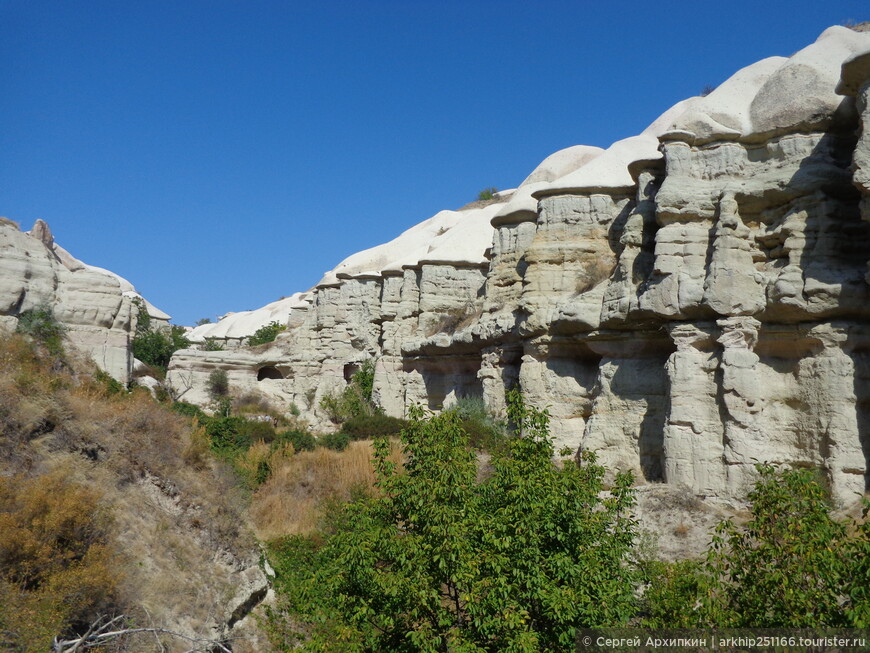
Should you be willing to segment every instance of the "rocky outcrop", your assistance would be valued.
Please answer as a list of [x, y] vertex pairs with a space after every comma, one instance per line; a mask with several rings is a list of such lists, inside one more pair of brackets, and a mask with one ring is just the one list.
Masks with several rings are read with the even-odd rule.
[[2, 217], [0, 221], [0, 324], [13, 331], [22, 312], [41, 307], [50, 307], [56, 319], [64, 325], [69, 342], [93, 358], [97, 365], [121, 382], [128, 383], [133, 367], [133, 359], [130, 350], [130, 340], [134, 331], [137, 311], [133, 300], [142, 299], [151, 317], [159, 323], [168, 321], [169, 316], [145, 301], [128, 281], [109, 271], [82, 263], [57, 244], [47, 224], [39, 219], [30, 232], [21, 232], [16, 224]]
[[791, 58], [769, 58], [741, 70], [707, 96], [681, 101], [639, 134], [607, 149], [572, 147], [545, 160], [520, 187], [489, 206], [442, 212], [386, 244], [347, 259], [310, 291], [311, 305], [273, 344], [230, 352], [183, 351], [174, 356], [168, 378], [192, 400], [207, 403], [203, 387], [209, 371], [222, 366], [240, 391], [256, 388], [286, 407], [294, 405], [316, 424], [326, 425], [318, 403], [324, 395], [341, 389], [362, 360], [376, 359], [375, 396], [388, 413], [400, 415], [417, 402], [436, 410], [465, 395], [481, 395], [494, 410], [503, 405], [505, 388], [517, 383], [531, 402], [549, 408], [557, 444], [596, 451], [610, 470], [631, 469], [641, 481], [684, 485], [693, 495], [729, 499], [743, 496], [754, 475], [754, 462], [765, 461], [820, 467], [828, 477], [836, 500], [844, 504], [868, 489], [870, 394], [870, 290], [867, 264], [870, 259], [870, 35], [835, 26]]

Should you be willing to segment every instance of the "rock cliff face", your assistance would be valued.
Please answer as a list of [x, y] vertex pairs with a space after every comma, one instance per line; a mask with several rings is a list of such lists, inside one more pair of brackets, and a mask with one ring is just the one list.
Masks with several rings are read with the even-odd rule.
[[553, 431], [560, 444], [595, 450], [611, 470], [632, 469], [640, 480], [687, 486], [695, 495], [728, 499], [744, 496], [757, 460], [822, 467], [839, 502], [849, 502], [868, 489], [870, 448], [870, 95], [870, 35], [835, 26], [791, 58], [769, 58], [741, 70], [707, 96], [681, 101], [640, 134], [603, 149], [578, 146], [550, 156], [513, 193], [503, 193], [492, 205], [442, 212], [384, 245], [351, 257], [326, 276], [293, 311], [292, 326], [270, 345], [222, 352], [183, 350], [172, 359], [169, 380], [185, 399], [206, 404], [205, 381], [211, 369], [227, 369], [231, 385], [241, 390], [256, 388], [286, 408], [293, 404], [315, 423], [326, 423], [318, 404], [324, 395], [341, 389], [362, 361], [376, 359], [375, 395], [388, 414], [403, 415], [410, 404], [422, 403], [436, 410], [465, 395], [482, 396], [493, 409], [502, 406], [505, 388], [517, 383], [531, 402], [551, 409]]
[[[40, 307], [51, 308], [56, 319], [65, 326], [68, 339], [75, 346], [93, 358], [97, 365], [121, 382], [129, 382], [134, 360], [130, 352], [130, 340], [135, 329], [136, 310], [133, 300], [141, 297], [129, 282], [111, 272], [82, 263], [57, 244], [47, 224], [39, 219], [30, 232], [21, 232], [16, 224], [6, 219], [0, 219], [0, 325], [14, 330], [21, 312]], [[166, 322], [170, 317], [143, 299], [150, 316], [159, 322]]]

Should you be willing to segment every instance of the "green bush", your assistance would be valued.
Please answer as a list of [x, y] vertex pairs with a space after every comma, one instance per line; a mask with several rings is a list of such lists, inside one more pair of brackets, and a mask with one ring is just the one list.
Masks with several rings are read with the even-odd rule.
[[94, 374], [95, 379], [104, 389], [107, 396], [126, 394], [127, 390], [124, 385], [115, 379], [106, 372], [100, 369], [97, 369]]
[[203, 345], [201, 346], [201, 350], [206, 351], [224, 351], [224, 347], [218, 342], [216, 338], [205, 338]]
[[172, 410], [178, 413], [192, 418], [194, 417], [198, 418], [201, 424], [208, 419], [209, 419], [205, 412], [203, 411], [197, 406], [186, 402], [176, 401], [171, 406]]
[[274, 427], [271, 422], [255, 420], [243, 419], [240, 429], [240, 434], [243, 439], [251, 443], [262, 440], [267, 443], [273, 442], [276, 438], [276, 433]]
[[338, 451], [342, 451], [347, 448], [347, 447], [350, 442], [350, 437], [348, 434], [340, 432], [335, 432], [326, 434], [320, 436], [317, 441], [317, 444]]
[[310, 433], [302, 431], [286, 431], [276, 434], [276, 443], [288, 443], [292, 444], [296, 452], [303, 451], [309, 451], [314, 450], [316, 443], [314, 436]]
[[220, 451], [244, 449], [249, 448], [252, 442], [247, 436], [244, 426], [245, 420], [239, 417], [212, 417], [207, 419], [204, 424], [205, 430], [210, 439], [212, 448]]
[[373, 439], [377, 437], [390, 436], [398, 436], [403, 429], [410, 423], [406, 420], [377, 413], [372, 415], [364, 415], [353, 417], [342, 424], [341, 432], [347, 434], [351, 440]]
[[340, 424], [355, 417], [370, 416], [380, 412], [379, 408], [375, 405], [372, 398], [374, 381], [375, 365], [374, 360], [367, 360], [361, 366], [359, 370], [355, 372], [347, 386], [340, 394], [334, 394], [325, 396], [321, 399], [320, 406], [333, 423]]
[[26, 310], [18, 314], [18, 321], [16, 332], [24, 334], [43, 344], [52, 355], [60, 357], [63, 353], [63, 338], [66, 328], [55, 319], [52, 308], [47, 305], [41, 305], [35, 308]]
[[495, 197], [498, 192], [498, 189], [494, 187], [489, 187], [484, 189], [479, 192], [477, 197], [478, 201], [487, 201], [491, 200]]
[[742, 528], [727, 520], [718, 526], [706, 559], [702, 564], [683, 563], [665, 568], [646, 593], [650, 626], [703, 626], [737, 628], [757, 627], [770, 628], [863, 627], [870, 625], [870, 571], [866, 553], [870, 553], [870, 526], [865, 522], [849, 537], [847, 524], [832, 518], [826, 490], [816, 471], [807, 469], [778, 469], [770, 465], [757, 465], [760, 477], [750, 494], [751, 518]]
[[446, 411], [456, 414], [460, 419], [463, 428], [469, 436], [469, 445], [476, 449], [489, 452], [493, 452], [506, 446], [509, 437], [507, 424], [503, 421], [495, 419], [487, 409], [482, 397], [462, 397]]
[[288, 543], [287, 558], [307, 563], [289, 570], [280, 550], [274, 551], [279, 603], [267, 620], [274, 641], [293, 641], [297, 623], [306, 634], [301, 650], [331, 651], [338, 640], [346, 644], [344, 650], [401, 651], [574, 651], [579, 628], [626, 624], [635, 611], [635, 576], [628, 563], [634, 537], [632, 477], [620, 474], [604, 499], [603, 470], [589, 453], [581, 461], [555, 466], [546, 413], [525, 408], [520, 397], [511, 397], [510, 412], [524, 436], [511, 439], [509, 449], [493, 457], [493, 476], [479, 481], [475, 457], [456, 412], [425, 419], [417, 409], [402, 437], [407, 459], [401, 470], [389, 460], [390, 444], [385, 438], [374, 442], [378, 495], [355, 497], [337, 521], [337, 530], [317, 552], [305, 543]]
[[276, 321], [273, 321], [268, 324], [263, 326], [256, 330], [254, 334], [247, 339], [247, 346], [256, 346], [272, 342], [276, 339], [277, 335], [286, 329], [286, 326], [281, 324]]

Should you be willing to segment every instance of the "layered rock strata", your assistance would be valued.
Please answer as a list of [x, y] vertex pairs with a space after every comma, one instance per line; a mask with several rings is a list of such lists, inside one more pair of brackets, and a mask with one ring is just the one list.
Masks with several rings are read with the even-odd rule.
[[0, 218], [0, 325], [14, 331], [22, 312], [43, 307], [51, 309], [55, 318], [64, 326], [68, 341], [93, 359], [99, 367], [123, 383], [130, 381], [134, 361], [129, 347], [138, 313], [134, 300], [141, 300], [155, 323], [167, 323], [170, 317], [143, 299], [128, 281], [109, 271], [86, 264], [78, 260], [57, 244], [47, 224], [38, 219], [30, 232], [23, 232], [11, 221]]
[[640, 134], [603, 150], [577, 146], [551, 156], [513, 193], [504, 194], [492, 205], [439, 214], [387, 244], [350, 257], [310, 291], [311, 305], [273, 344], [230, 352], [183, 351], [174, 356], [169, 379], [186, 399], [206, 404], [205, 381], [211, 369], [224, 368], [237, 390], [257, 389], [285, 407], [294, 405], [318, 426], [327, 424], [318, 402], [327, 394], [341, 390], [362, 361], [376, 359], [375, 396], [388, 413], [402, 416], [413, 403], [437, 410], [463, 396], [482, 396], [493, 409], [503, 406], [505, 388], [517, 383], [531, 402], [549, 408], [558, 444], [593, 450], [610, 470], [631, 469], [640, 480], [686, 486], [694, 495], [727, 499], [744, 496], [759, 461], [820, 467], [825, 472], [837, 502], [846, 503], [867, 490], [870, 453], [870, 287], [867, 267], [870, 253], [870, 35], [835, 26], [791, 58], [770, 57], [740, 71], [707, 96], [679, 102]]

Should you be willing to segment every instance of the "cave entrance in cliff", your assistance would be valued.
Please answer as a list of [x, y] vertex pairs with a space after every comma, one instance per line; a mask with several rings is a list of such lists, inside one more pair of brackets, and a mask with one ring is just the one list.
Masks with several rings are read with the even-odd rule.
[[259, 368], [257, 375], [257, 380], [261, 381], [265, 379], [283, 379], [284, 375], [274, 366], [269, 365]]
[[347, 383], [350, 383], [354, 375], [359, 371], [360, 367], [359, 365], [351, 363], [344, 365], [343, 371], [343, 375], [344, 379]]

